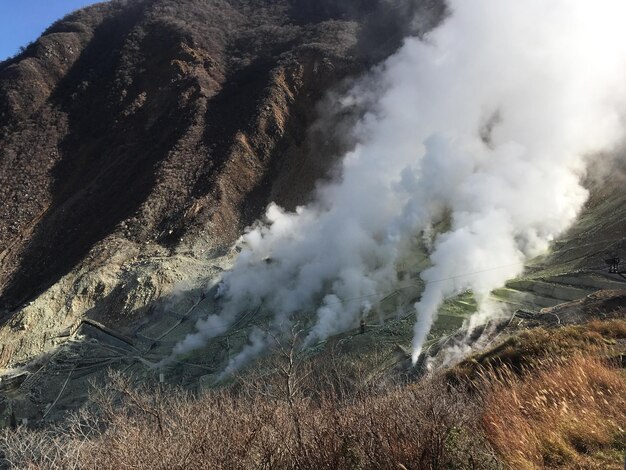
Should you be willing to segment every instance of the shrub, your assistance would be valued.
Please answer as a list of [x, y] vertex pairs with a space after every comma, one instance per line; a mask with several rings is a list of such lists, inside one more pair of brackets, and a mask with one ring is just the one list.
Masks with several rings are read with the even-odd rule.
[[29, 431], [25, 429], [4, 433], [0, 441], [5, 461], [16, 468], [47, 469], [75, 468], [86, 469], [202, 469], [206, 468], [315, 469], [357, 468], [366, 469], [390, 469], [495, 468], [495, 460], [485, 441], [479, 438], [476, 403], [469, 403], [465, 395], [449, 388], [437, 379], [416, 385], [394, 387], [383, 394], [362, 395], [348, 403], [330, 394], [313, 399], [300, 392], [292, 397], [256, 394], [256, 388], [238, 392], [216, 391], [197, 398], [180, 390], [158, 388], [153, 390], [132, 387], [129, 378], [112, 373], [108, 386], [94, 393], [92, 409], [73, 417], [70, 424], [47, 431]]
[[540, 368], [529, 372], [520, 377], [509, 369], [507, 373], [489, 373], [485, 378], [489, 390], [486, 400], [483, 422], [488, 440], [512, 468], [531, 469], [552, 468], [621, 469], [621, 456], [626, 440], [624, 425], [626, 421], [626, 377], [621, 370], [596, 357], [577, 355], [567, 360], [557, 359], [544, 361]]

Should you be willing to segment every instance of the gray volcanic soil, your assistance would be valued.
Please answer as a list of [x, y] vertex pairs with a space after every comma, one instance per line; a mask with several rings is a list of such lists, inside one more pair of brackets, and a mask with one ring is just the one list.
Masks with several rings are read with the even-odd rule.
[[[51, 26], [40, 39], [16, 57], [0, 64], [0, 322], [3, 326], [0, 368], [49, 348], [60, 331], [77, 324], [84, 315], [122, 327], [146, 314], [152, 301], [168, 294], [172, 283], [189, 277], [184, 271], [173, 275], [159, 271], [159, 263], [182, 265], [168, 257], [190, 257], [209, 264], [206, 252], [227, 248], [272, 200], [290, 209], [308, 200], [317, 180], [326, 176], [342, 146], [319, 129], [309, 131], [321, 113], [316, 105], [327, 91], [391, 53], [399, 44], [413, 12], [384, 1], [365, 2], [136, 0], [107, 2], [77, 12]], [[131, 267], [143, 262], [154, 265], [149, 275], [134, 275]], [[436, 17], [441, 13], [425, 1], [421, 7], [424, 16]], [[32, 330], [46, 328], [46, 338]]]
[[[73, 388], [79, 370], [88, 375], [146, 348], [168, 350], [165, 341], [157, 347], [140, 335], [161, 334], [197, 301], [199, 291], [228, 266], [233, 255], [230, 248], [245, 227], [261, 216], [270, 200], [290, 209], [308, 201], [318, 179], [328, 177], [336, 158], [351, 144], [341, 137], [343, 126], [355, 116], [333, 114], [334, 101], [322, 99], [395, 51], [408, 31], [423, 32], [439, 20], [444, 12], [439, 1], [397, 3], [386, 0], [115, 0], [78, 11], [53, 25], [21, 54], [0, 64], [0, 368], [7, 372], [0, 386], [7, 403], [24, 417], [41, 418], [60, 390]], [[193, 323], [191, 318], [170, 334], [180, 337]], [[55, 403], [55, 411], [64, 409], [63, 397]], [[133, 347], [114, 338], [132, 338]], [[207, 310], [199, 307], [192, 315], [203, 316]], [[73, 376], [66, 381], [68, 366]], [[76, 360], [89, 362], [77, 367]]]
[[[0, 64], [0, 372], [0, 427], [9, 424], [11, 415], [37, 422], [59, 419], [86, 400], [90, 380], [103, 380], [109, 366], [154, 381], [159, 373], [149, 366], [167, 356], [173, 345], [194, 328], [195, 321], [216, 309], [211, 286], [237, 255], [233, 245], [245, 227], [260, 217], [270, 200], [290, 209], [309, 200], [318, 180], [329, 177], [337, 157], [351, 144], [342, 134], [355, 115], [337, 113], [329, 91], [337, 91], [395, 50], [408, 30], [423, 32], [443, 17], [440, 1], [398, 3], [390, 0], [213, 0], [116, 0], [79, 11], [55, 24], [22, 54]], [[555, 245], [552, 254], [530, 262], [526, 274], [493, 294], [507, 312], [505, 329], [493, 327], [495, 336], [515, 325], [552, 322], [558, 310], [539, 312], [571, 300], [579, 322], [586, 317], [579, 300], [599, 289], [623, 289], [620, 278], [607, 275], [602, 258], [623, 249], [626, 219], [622, 177], [616, 172], [590, 180], [592, 197], [578, 224]], [[311, 355], [340, 350], [345, 360], [375, 364], [379, 374], [406, 372], [414, 312], [412, 305], [421, 293], [416, 271], [413, 287], [394, 292], [371, 311], [364, 336], [352, 331], [313, 346]], [[264, 324], [270, 312], [244, 312], [230, 331], [164, 369], [166, 382], [200, 388], [214, 384], [228, 359], [245, 344], [251, 327]], [[429, 355], [442, 350], [475, 307], [470, 293], [446, 302], [428, 342]], [[412, 268], [425, 263], [424, 253], [415, 253]]]

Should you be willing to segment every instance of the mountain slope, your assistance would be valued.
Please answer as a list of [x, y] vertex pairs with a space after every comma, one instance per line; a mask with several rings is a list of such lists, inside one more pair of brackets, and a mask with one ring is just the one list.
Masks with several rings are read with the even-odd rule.
[[382, 6], [372, 1], [366, 9], [322, 3], [275, 1], [180, 1], [109, 2], [78, 12], [57, 23], [21, 55], [0, 65], [0, 208], [0, 304], [10, 310], [58, 280], [88, 254], [95, 245], [114, 234], [134, 243], [172, 248], [182, 239], [208, 230], [212, 244], [231, 242], [245, 226], [256, 218], [271, 196], [289, 207], [304, 200], [317, 178], [323, 175], [331, 163], [303, 149], [307, 129], [315, 118], [315, 104], [328, 87], [393, 49], [402, 35], [397, 30], [385, 46], [376, 50], [366, 47], [367, 13]]
[[[167, 279], [137, 296], [119, 274], [124, 262], [183, 253], [193, 256], [232, 243], [246, 226], [258, 218], [271, 199], [290, 209], [305, 201], [316, 183], [332, 166], [337, 144], [308, 130], [319, 115], [316, 105], [327, 90], [386, 56], [398, 46], [411, 12], [385, 1], [362, 2], [146, 0], [117, 0], [78, 11], [53, 25], [20, 55], [0, 64], [0, 323], [12, 322], [4, 337], [2, 357], [19, 357], [11, 346], [28, 326], [57, 325], [59, 316], [64, 319], [61, 329], [74, 325], [89, 310], [114, 311], [121, 304], [126, 312], [145, 311], [150, 300], [160, 295], [159, 287], [182, 279]], [[441, 10], [423, 2], [424, 16], [437, 16]], [[371, 40], [384, 32], [386, 41]]]
[[[90, 378], [103, 377], [106, 367], [120, 368], [145, 377], [154, 373], [147, 366], [168, 357], [175, 343], [194, 330], [194, 323], [219, 308], [208, 288], [237, 254], [233, 243], [273, 200], [289, 210], [309, 200], [317, 182], [332, 173], [336, 158], [349, 146], [342, 131], [356, 118], [350, 111], [338, 112], [334, 98], [348, 83], [395, 50], [408, 30], [419, 34], [433, 25], [444, 13], [440, 1], [397, 2], [390, 0], [227, 0], [117, 0], [76, 12], [54, 25], [21, 55], [0, 64], [0, 369], [14, 369], [0, 389], [18, 415], [33, 420], [56, 419], [85, 401]], [[531, 262], [526, 277], [493, 294], [514, 310], [535, 310], [582, 297], [599, 288], [619, 288], [618, 279], [606, 276], [601, 253], [623, 237], [621, 184], [614, 174], [604, 176], [578, 226], [556, 243], [552, 255]], [[385, 356], [384, 372], [406, 372], [410, 364], [405, 351], [411, 339], [415, 304], [423, 287], [417, 270], [428, 262], [424, 250], [405, 274], [411, 285], [400, 287], [372, 308], [362, 334], [347, 332], [311, 347], [311, 354], [337, 351], [364, 364], [376, 354]], [[245, 347], [254, 328], [267, 324], [269, 314], [259, 309], [243, 313], [230, 330], [200, 350], [163, 369], [168, 381], [191, 387], [213, 385], [233, 354]], [[469, 292], [444, 304], [427, 346], [434, 355], [447, 344], [440, 336], [450, 339], [477, 305]]]

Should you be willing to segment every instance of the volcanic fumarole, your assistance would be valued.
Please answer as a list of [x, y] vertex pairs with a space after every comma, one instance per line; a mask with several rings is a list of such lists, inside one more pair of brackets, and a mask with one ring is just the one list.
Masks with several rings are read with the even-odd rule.
[[[551, 241], [573, 224], [588, 196], [581, 182], [590, 163], [597, 165], [622, 142], [626, 104], [626, 31], [622, 26], [626, 5], [618, 0], [560, 0], [552, 1], [478, 0], [473, 2], [449, 0], [446, 20], [424, 37], [408, 37], [396, 53], [357, 82], [341, 100], [342, 107], [362, 109], [362, 116], [352, 130], [357, 145], [342, 158], [339, 178], [318, 188], [315, 202], [289, 213], [272, 203], [263, 221], [250, 228], [240, 241], [243, 248], [233, 268], [221, 277], [221, 310], [198, 323], [196, 332], [179, 343], [172, 353], [179, 354], [198, 347], [228, 329], [242, 311], [261, 305], [274, 314], [273, 329], [283, 328], [301, 312], [315, 311], [317, 319], [308, 340], [320, 339], [356, 326], [364, 309], [399, 283], [397, 268], [416, 236], [428, 238], [430, 267], [420, 273], [426, 288], [415, 307], [417, 317], [413, 342], [413, 361], [417, 360], [442, 301], [469, 288], [479, 303], [475, 321], [494, 314], [488, 294], [522, 272], [525, 260], [546, 251]], [[266, 345], [268, 336], [257, 330], [244, 350], [230, 362], [231, 371]], [[432, 227], [446, 217], [450, 221], [445, 230], [433, 231]]]

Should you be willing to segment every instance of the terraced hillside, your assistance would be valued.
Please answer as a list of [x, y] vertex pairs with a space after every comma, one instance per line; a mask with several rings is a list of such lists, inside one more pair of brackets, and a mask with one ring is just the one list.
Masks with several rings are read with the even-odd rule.
[[[271, 199], [290, 209], [308, 200], [317, 180], [325, 178], [345, 145], [340, 124], [354, 117], [332, 115], [333, 100], [322, 102], [325, 95], [395, 51], [407, 31], [421, 32], [435, 24], [442, 15], [443, 5], [438, 1], [408, 2], [400, 6], [387, 1], [229, 0], [112, 0], [74, 13], [56, 23], [22, 53], [0, 64], [0, 368], [14, 377], [2, 381], [2, 396], [26, 417], [50, 417], [65, 407], [66, 391], [75, 388], [74, 381], [102, 371], [102, 367], [136, 359], [145, 348], [163, 352], [198, 317], [206, 314], [205, 304], [184, 316], [212, 279], [232, 262], [231, 246], [246, 226], [259, 217]], [[148, 338], [163, 336], [156, 347]], [[73, 371], [65, 386], [61, 376]], [[419, 24], [408, 21], [417, 14]]]
[[[271, 314], [261, 308], [241, 314], [237, 323], [202, 349], [177, 358], [159, 369], [154, 366], [169, 357], [173, 346], [194, 329], [197, 321], [218, 310], [215, 284], [221, 272], [230, 268], [238, 250], [233, 243], [271, 199], [290, 209], [307, 200], [317, 181], [331, 172], [335, 156], [348, 144], [328, 131], [353, 117], [328, 115], [324, 96], [396, 49], [409, 25], [404, 19], [419, 15], [421, 29], [430, 27], [443, 15], [440, 2], [408, 2], [412, 9], [392, 8], [389, 1], [286, 1], [117, 0], [80, 11], [54, 25], [22, 54], [0, 65], [0, 278], [0, 426], [18, 418], [34, 422], [59, 420], [86, 401], [91, 381], [104, 380], [107, 367], [138, 376], [198, 390], [231, 380], [221, 374], [231, 358], [243, 349], [255, 328], [263, 328]], [[551, 307], [582, 299], [600, 289], [621, 290], [626, 286], [619, 276], [609, 274], [603, 260], [608, 256], [626, 256], [626, 199], [621, 172], [610, 172], [589, 181], [591, 200], [574, 228], [554, 243], [550, 254], [530, 262], [524, 275], [492, 293], [498, 320], [473, 332], [476, 347], [488, 345], [513, 327], [550, 316], [550, 323], [566, 321]], [[477, 308], [470, 291], [443, 305], [417, 370], [410, 367], [409, 352], [415, 305], [424, 287], [419, 275], [425, 253], [418, 253], [402, 284], [373, 306], [360, 328], [309, 346], [309, 357], [337, 357], [360, 364], [373, 381], [423, 373], [437, 354], [465, 334], [458, 331]], [[309, 321], [304, 315], [299, 326], [306, 331]], [[459, 267], [459, 276], [471, 275]]]

